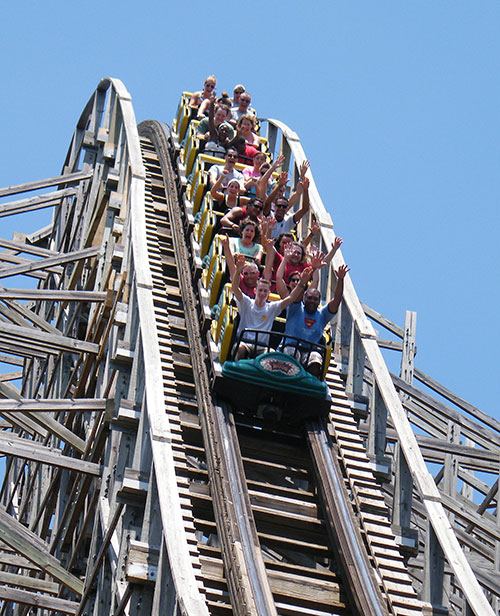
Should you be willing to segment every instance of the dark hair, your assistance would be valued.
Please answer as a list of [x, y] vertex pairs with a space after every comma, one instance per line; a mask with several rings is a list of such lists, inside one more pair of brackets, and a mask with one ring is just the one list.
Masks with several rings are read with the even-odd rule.
[[300, 263], [302, 263], [304, 260], [306, 256], [306, 253], [304, 247], [300, 243], [296, 241], [292, 241], [292, 245], [296, 247], [300, 247], [302, 257], [301, 255]]
[[241, 237], [243, 232], [246, 226], [250, 225], [254, 227], [255, 232], [253, 241], [258, 244], [260, 240], [260, 227], [259, 223], [250, 217], [246, 217], [246, 218], [242, 220], [239, 224], [239, 233]]
[[274, 246], [277, 252], [281, 254], [280, 251], [280, 245], [283, 238], [284, 237], [289, 237], [292, 241], [292, 243], [295, 239], [294, 235], [290, 232], [284, 232], [279, 235], [275, 241]]

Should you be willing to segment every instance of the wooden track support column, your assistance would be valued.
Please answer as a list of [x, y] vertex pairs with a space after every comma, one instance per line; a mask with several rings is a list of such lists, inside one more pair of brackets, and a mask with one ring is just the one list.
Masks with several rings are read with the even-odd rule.
[[[402, 552], [413, 555], [418, 552], [418, 532], [411, 528], [411, 518], [413, 491], [413, 484], [412, 475], [405, 457], [398, 442], [395, 455], [396, 465], [394, 492], [394, 502], [392, 526], [395, 533], [398, 537]], [[416, 312], [406, 311], [401, 369], [400, 375], [403, 380], [411, 385], [413, 381], [416, 325]]]

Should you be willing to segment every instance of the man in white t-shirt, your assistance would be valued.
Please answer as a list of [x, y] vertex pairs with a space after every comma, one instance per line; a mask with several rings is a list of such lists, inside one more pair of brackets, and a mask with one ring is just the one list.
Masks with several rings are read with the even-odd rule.
[[267, 332], [271, 331], [275, 318], [292, 303], [298, 300], [312, 274], [312, 268], [308, 267], [302, 272], [300, 282], [287, 298], [276, 301], [268, 302], [271, 283], [267, 280], [261, 278], [258, 282], [255, 293], [255, 299], [250, 298], [242, 293], [240, 286], [240, 276], [245, 263], [245, 255], [236, 255], [236, 268], [232, 284], [232, 290], [239, 310], [240, 320], [237, 332], [238, 336], [246, 329], [258, 330], [263, 333], [248, 333], [239, 345], [235, 358], [236, 361], [247, 357], [253, 353], [256, 346], [258, 352], [262, 352], [267, 348], [270, 336]]

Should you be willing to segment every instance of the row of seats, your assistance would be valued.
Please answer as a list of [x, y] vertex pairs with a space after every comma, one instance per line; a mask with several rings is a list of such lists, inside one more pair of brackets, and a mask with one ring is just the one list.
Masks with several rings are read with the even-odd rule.
[[[223, 165], [225, 160], [200, 152], [199, 140], [195, 133], [198, 122], [195, 118], [196, 111], [189, 107], [191, 93], [183, 92], [173, 125], [180, 144], [180, 159], [187, 179], [186, 194], [194, 226], [192, 240], [192, 249], [198, 263], [204, 262], [199, 281], [199, 289], [207, 308], [205, 316], [209, 323], [207, 328], [213, 343], [218, 349], [218, 358], [221, 364], [229, 358], [237, 329], [238, 312], [233, 300], [230, 281], [220, 236], [216, 234], [219, 219], [225, 214], [210, 196], [208, 171], [213, 164]], [[285, 328], [285, 314], [276, 319], [274, 329], [278, 333], [274, 336], [276, 346]], [[331, 337], [328, 328], [325, 332], [327, 339], [327, 360], [325, 366], [329, 363], [331, 351]], [[242, 171], [246, 166], [236, 162], [236, 168]], [[270, 300], [280, 300], [278, 295], [271, 293]], [[264, 149], [268, 147], [264, 139]]]

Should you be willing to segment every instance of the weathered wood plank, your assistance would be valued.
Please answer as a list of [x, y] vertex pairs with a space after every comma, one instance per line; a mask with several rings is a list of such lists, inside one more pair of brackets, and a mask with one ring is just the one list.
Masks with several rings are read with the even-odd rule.
[[0, 205], [0, 218], [6, 216], [18, 214], [54, 206], [59, 204], [63, 198], [70, 197], [77, 192], [74, 188], [58, 191], [26, 199], [11, 202]]
[[47, 447], [42, 444], [26, 439], [18, 437], [12, 434], [0, 433], [0, 453], [14, 456], [76, 471], [100, 477], [101, 471], [100, 465], [80, 459], [63, 455], [60, 449]]
[[62, 334], [59, 336], [45, 332], [35, 328], [26, 327], [0, 322], [0, 337], [5, 341], [11, 340], [13, 343], [18, 342], [32, 344], [37, 349], [54, 354], [60, 351], [67, 351], [75, 353], [86, 353], [97, 354], [99, 351], [99, 345], [67, 337]]
[[77, 182], [88, 179], [92, 177], [92, 171], [79, 171], [77, 172], [65, 174], [31, 182], [0, 188], [0, 197], [9, 196], [7, 195], [31, 191], [62, 184]]
[[104, 302], [108, 294], [104, 292], [67, 290], [28, 289], [15, 289], [5, 288], [0, 290], [0, 300], [27, 299], [37, 300], [62, 301], [103, 302]]
[[102, 248], [100, 247], [90, 247], [82, 250], [67, 253], [63, 253], [55, 257], [48, 257], [37, 260], [31, 260], [27, 263], [11, 267], [0, 268], [0, 278], [3, 278], [40, 270], [44, 270], [50, 267], [61, 265], [97, 256]]
[[82, 596], [83, 590], [83, 582], [68, 572], [53, 555], [49, 553], [48, 546], [36, 535], [7, 513], [3, 507], [0, 507], [0, 539], [20, 554], [38, 566], [65, 586], [77, 594]]
[[58, 598], [54, 598], [37, 593], [8, 588], [4, 586], [0, 586], [0, 599], [6, 601], [10, 601], [40, 608], [43, 608], [63, 613], [72, 615], [76, 614], [79, 604], [71, 601]]
[[34, 399], [22, 398], [19, 400], [11, 400], [13, 399], [0, 400], [0, 412], [6, 411], [13, 412], [25, 412], [34, 411], [38, 412], [67, 411], [75, 412], [98, 411], [106, 411], [107, 400], [103, 398], [98, 398], [94, 399], [88, 398], [72, 399], [74, 398]]

